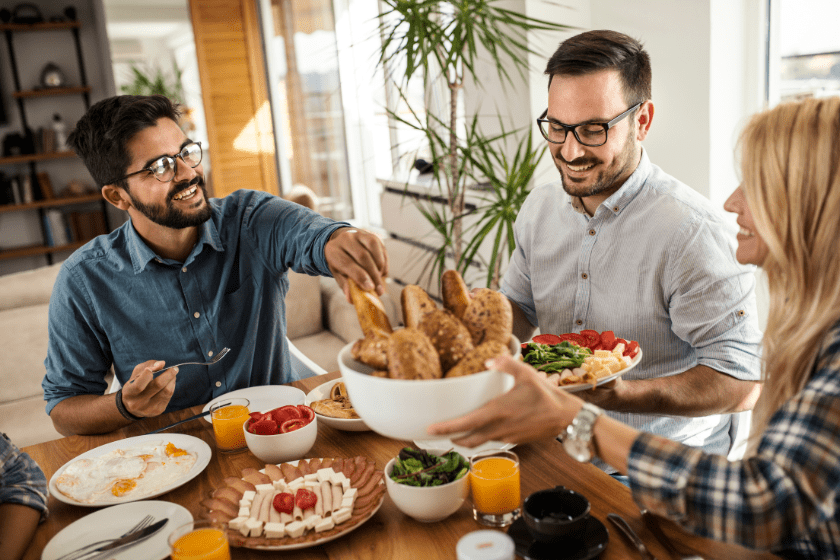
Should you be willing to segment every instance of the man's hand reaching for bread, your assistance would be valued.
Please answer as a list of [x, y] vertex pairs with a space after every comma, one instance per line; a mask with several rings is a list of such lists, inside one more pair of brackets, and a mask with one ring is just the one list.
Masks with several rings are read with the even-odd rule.
[[354, 228], [342, 228], [335, 231], [331, 236], [325, 247], [325, 256], [329, 267], [334, 277], [344, 292], [348, 302], [352, 303], [351, 292], [346, 278], [352, 278], [363, 290], [372, 290], [381, 296], [386, 292], [385, 281], [387, 276], [389, 263], [384, 244], [380, 238], [374, 234], [366, 231]]

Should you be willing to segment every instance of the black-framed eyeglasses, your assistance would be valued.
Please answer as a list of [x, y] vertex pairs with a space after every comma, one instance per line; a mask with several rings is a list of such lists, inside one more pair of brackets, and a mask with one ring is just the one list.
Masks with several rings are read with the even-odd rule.
[[547, 119], [547, 108], [536, 121], [543, 137], [549, 142], [557, 144], [564, 144], [569, 130], [573, 133], [577, 141], [584, 146], [593, 147], [603, 146], [607, 141], [608, 130], [625, 118], [642, 105], [643, 102], [639, 102], [608, 122], [604, 123], [585, 123], [574, 125], [565, 125], [555, 120]]
[[154, 161], [150, 166], [128, 174], [119, 179], [112, 181], [106, 184], [113, 184], [140, 173], [149, 172], [160, 182], [168, 182], [172, 180], [176, 173], [177, 163], [175, 158], [181, 158], [183, 162], [191, 168], [195, 168], [201, 163], [202, 157], [202, 150], [200, 142], [191, 142], [183, 147], [179, 153], [169, 156], [163, 156]]

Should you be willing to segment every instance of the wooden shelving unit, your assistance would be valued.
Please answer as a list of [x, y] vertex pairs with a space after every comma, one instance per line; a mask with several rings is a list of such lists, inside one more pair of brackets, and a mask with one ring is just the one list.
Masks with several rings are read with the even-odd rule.
[[62, 151], [58, 152], [43, 153], [19, 155], [14, 156], [0, 157], [0, 166], [42, 161], [46, 161], [50, 160], [76, 157], [76, 154], [72, 151]]
[[50, 255], [57, 252], [66, 251], [71, 251], [80, 247], [85, 243], [79, 242], [75, 242], [70, 244], [58, 246], [51, 246], [37, 245], [4, 250], [0, 251], [0, 261], [5, 260], [33, 256], [46, 255]]
[[0, 205], [0, 214], [4, 213], [64, 206], [82, 204], [94, 202], [99, 202], [103, 200], [100, 192], [76, 197], [65, 197], [45, 200], [41, 200], [30, 203], [22, 204], [10, 204]]
[[66, 87], [48, 88], [32, 90], [16, 91], [12, 94], [14, 98], [19, 99], [56, 96], [78, 94], [90, 94], [91, 88], [87, 86], [76, 86], [74, 87]]

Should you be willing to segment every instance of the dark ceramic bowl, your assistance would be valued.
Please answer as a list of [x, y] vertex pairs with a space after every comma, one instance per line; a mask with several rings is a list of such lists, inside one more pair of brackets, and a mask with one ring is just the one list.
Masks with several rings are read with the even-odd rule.
[[528, 496], [524, 501], [523, 516], [528, 530], [536, 541], [549, 543], [558, 541], [583, 532], [590, 513], [590, 503], [584, 496], [563, 487], [538, 491]]

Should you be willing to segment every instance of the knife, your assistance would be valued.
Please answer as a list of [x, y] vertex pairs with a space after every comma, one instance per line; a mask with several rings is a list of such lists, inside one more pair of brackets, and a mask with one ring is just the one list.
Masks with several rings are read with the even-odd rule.
[[607, 517], [625, 536], [636, 548], [645, 560], [656, 560], [656, 558], [651, 554], [638, 536], [632, 529], [626, 521], [626, 520], [619, 515], [614, 513], [608, 513]]
[[137, 544], [149, 538], [162, 529], [168, 522], [168, 518], [164, 518], [154, 523], [148, 527], [141, 529], [130, 534], [87, 552], [80, 556], [76, 560], [93, 556], [98, 556], [107, 552], [109, 556], [111, 552]]

